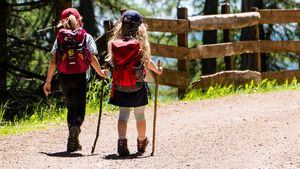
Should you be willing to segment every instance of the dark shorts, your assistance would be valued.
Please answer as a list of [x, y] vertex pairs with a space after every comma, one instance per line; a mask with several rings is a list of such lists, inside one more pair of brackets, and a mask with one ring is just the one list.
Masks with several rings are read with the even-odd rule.
[[144, 106], [148, 104], [148, 100], [147, 96], [148, 92], [147, 84], [145, 83], [143, 83], [143, 85], [140, 90], [133, 92], [123, 92], [116, 90], [115, 89], [114, 94], [112, 98], [111, 96], [108, 102], [110, 104], [112, 104], [116, 106], [127, 107], [135, 107]]

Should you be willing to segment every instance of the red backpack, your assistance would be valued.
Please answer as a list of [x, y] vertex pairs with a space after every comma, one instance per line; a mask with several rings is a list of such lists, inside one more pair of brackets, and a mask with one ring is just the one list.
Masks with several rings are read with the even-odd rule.
[[112, 88], [114, 92], [114, 89], [124, 92], [133, 92], [139, 90], [141, 87], [141, 85], [138, 85], [137, 82], [143, 82], [144, 76], [145, 78], [146, 71], [141, 61], [142, 57], [142, 54], [139, 41], [135, 39], [130, 39], [132, 40], [124, 41], [118, 41], [112, 42], [112, 46], [113, 62], [113, 68], [112, 75], [113, 77]]
[[57, 34], [57, 39], [58, 49], [56, 52], [56, 64], [57, 62], [59, 72], [66, 74], [73, 74], [82, 73], [86, 71], [89, 67], [91, 60], [91, 55], [89, 51], [86, 47], [86, 31], [81, 28], [74, 31], [66, 29], [60, 29], [58, 33]]

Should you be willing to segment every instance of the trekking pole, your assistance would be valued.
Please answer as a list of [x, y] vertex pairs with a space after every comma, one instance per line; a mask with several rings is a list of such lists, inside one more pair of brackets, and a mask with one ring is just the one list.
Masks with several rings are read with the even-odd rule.
[[100, 98], [100, 105], [99, 114], [97, 128], [96, 136], [92, 149], [91, 154], [93, 154], [96, 146], [97, 141], [99, 134], [100, 126], [102, 111], [102, 107], [104, 92], [105, 81], [104, 78], [105, 80], [104, 76], [101, 81], [102, 85], [101, 83], [101, 87], [100, 91], [101, 89], [100, 93], [101, 91]]
[[[159, 80], [159, 76], [157, 73], [155, 81], [155, 93], [154, 108], [153, 126], [153, 134], [152, 147], [152, 151], [151, 156], [155, 155], [154, 154], [155, 146], [156, 126], [156, 122], [157, 106], [157, 100], [158, 94]], [[160, 60], [158, 60], [158, 68], [160, 68]]]

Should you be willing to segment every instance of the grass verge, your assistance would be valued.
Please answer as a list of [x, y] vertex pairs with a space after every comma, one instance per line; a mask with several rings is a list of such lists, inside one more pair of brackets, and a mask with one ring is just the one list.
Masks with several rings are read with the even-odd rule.
[[300, 89], [300, 84], [296, 81], [298, 80], [294, 79], [290, 81], [286, 81], [282, 84], [278, 84], [275, 80], [270, 81], [266, 79], [265, 79], [260, 82], [260, 83], [256, 84], [252, 81], [251, 83], [235, 87], [234, 85], [222, 86], [218, 85], [212, 86], [207, 89], [197, 89], [189, 90], [185, 96], [183, 100], [198, 100], [215, 98], [232, 95], [243, 94], [261, 93], [273, 91], [278, 91], [295, 90]]

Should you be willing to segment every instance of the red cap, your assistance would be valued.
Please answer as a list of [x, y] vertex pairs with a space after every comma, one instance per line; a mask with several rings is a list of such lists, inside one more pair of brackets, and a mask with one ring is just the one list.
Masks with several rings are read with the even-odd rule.
[[71, 14], [75, 16], [78, 21], [79, 19], [80, 26], [82, 26], [81, 18], [82, 20], [82, 18], [79, 12], [74, 8], [68, 8], [64, 10], [61, 14], [61, 20], [63, 20], [68, 19], [66, 18], [70, 16], [68, 15], [72, 15]]

